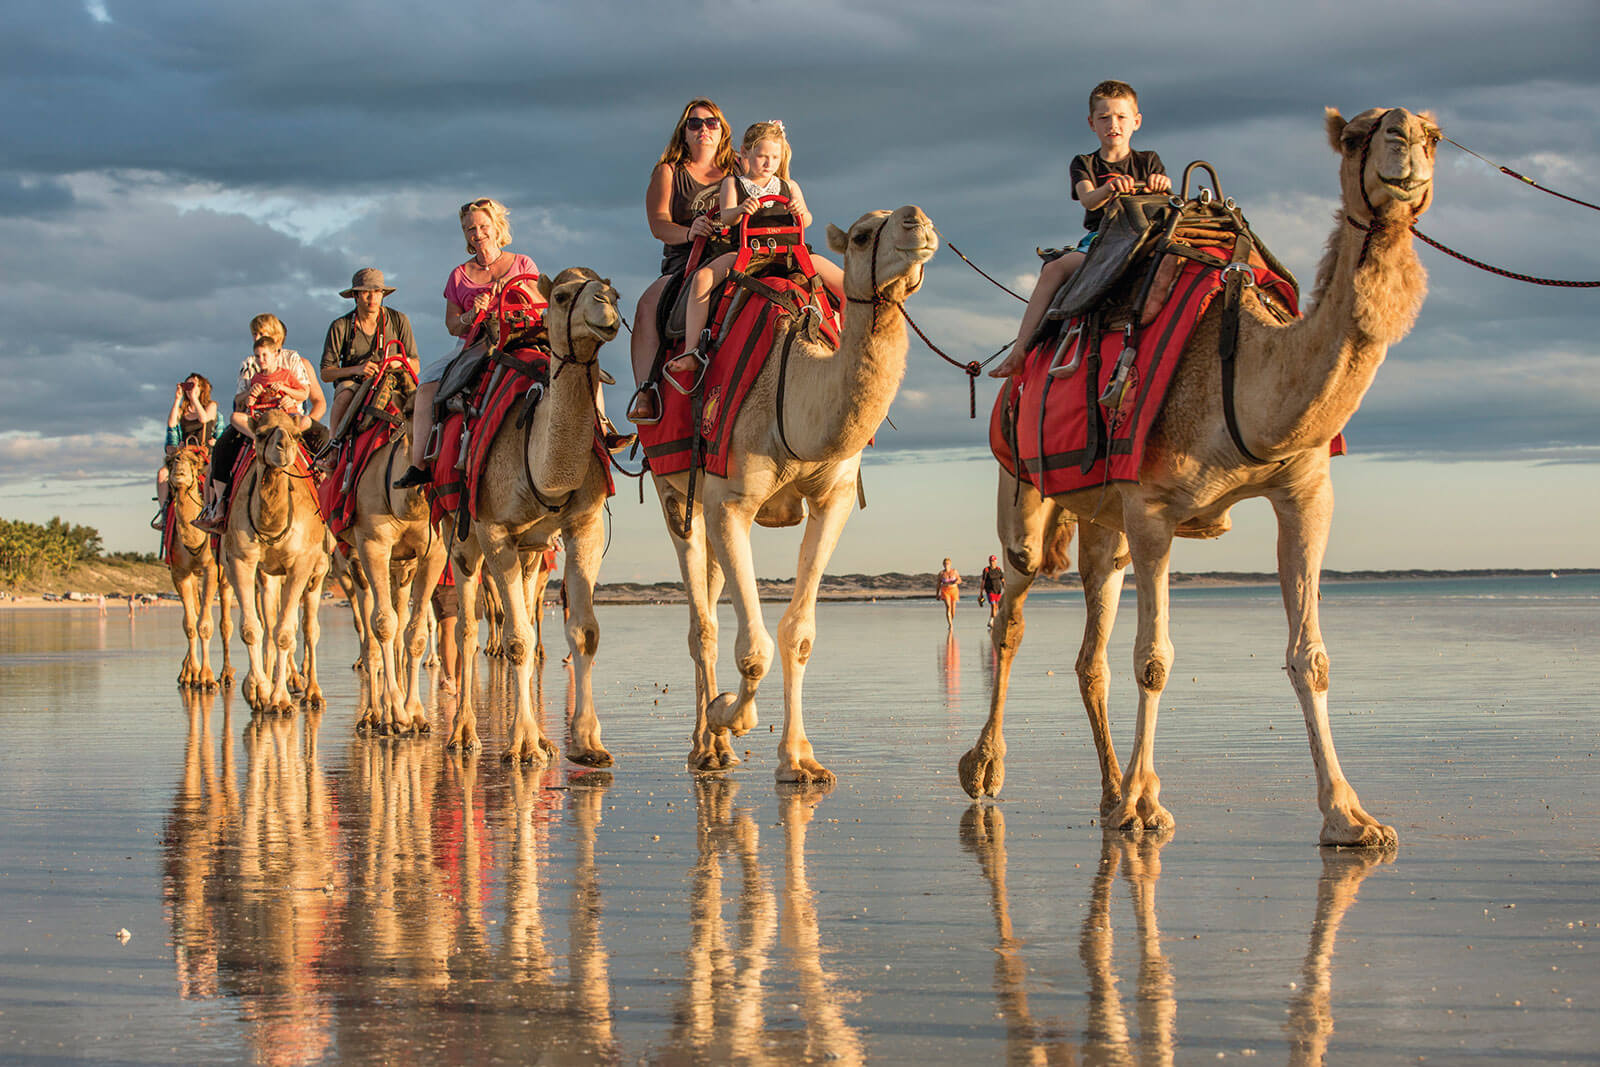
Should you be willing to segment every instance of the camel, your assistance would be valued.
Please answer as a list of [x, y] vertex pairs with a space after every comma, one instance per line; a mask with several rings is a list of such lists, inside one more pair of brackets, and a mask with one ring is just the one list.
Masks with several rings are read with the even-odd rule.
[[[352, 602], [363, 623], [361, 629], [371, 698], [358, 717], [357, 728], [404, 734], [428, 732], [429, 724], [420, 695], [421, 664], [427, 640], [426, 623], [431, 616], [430, 597], [448, 561], [445, 545], [430, 521], [428, 501], [420, 489], [393, 489], [393, 471], [409, 454], [409, 433], [401, 430], [371, 456], [350, 491], [355, 494], [355, 521], [341, 536], [350, 543], [368, 589]], [[397, 648], [399, 628], [404, 627], [404, 646]], [[399, 682], [405, 674], [404, 694]]]
[[[1236, 422], [1246, 449], [1263, 462], [1249, 463], [1234, 444], [1226, 423], [1217, 357], [1221, 300], [1214, 302], [1186, 346], [1143, 458], [1138, 481], [1046, 498], [1001, 472], [997, 526], [1005, 551], [1006, 588], [991, 635], [999, 660], [990, 713], [976, 744], [959, 760], [960, 781], [970, 796], [997, 795], [1004, 780], [1003, 722], [1009, 673], [1024, 632], [1022, 606], [1037, 572], [1062, 567], [1074, 524], [1081, 532], [1080, 567], [1087, 606], [1084, 639], [1075, 664], [1101, 767], [1101, 814], [1109, 827], [1159, 830], [1175, 824], [1160, 800], [1153, 755], [1157, 710], [1174, 657], [1169, 632], [1168, 569], [1174, 533], [1215, 538], [1230, 528], [1229, 509], [1243, 498], [1267, 497], [1278, 519], [1278, 568], [1289, 628], [1286, 668], [1306, 721], [1318, 787], [1322, 845], [1392, 848], [1398, 836], [1365, 811], [1339, 764], [1328, 726], [1329, 659], [1318, 622], [1319, 579], [1332, 513], [1328, 443], [1354, 414], [1391, 345], [1408, 333], [1426, 294], [1426, 274], [1415, 254], [1409, 226], [1431, 203], [1434, 152], [1442, 133], [1429, 115], [1374, 108], [1348, 121], [1330, 108], [1326, 131], [1340, 159], [1341, 202], [1306, 317], [1282, 326], [1262, 309], [1249, 289], [1237, 344]], [[1126, 775], [1120, 771], [1107, 723], [1107, 644], [1128, 559], [1135, 569], [1139, 613], [1133, 664], [1139, 695], [1135, 740]]]
[[[688, 763], [695, 772], [721, 771], [737, 763], [728, 736], [745, 734], [756, 723], [755, 693], [772, 662], [775, 644], [762, 623], [750, 539], [752, 524], [789, 527], [808, 515], [792, 598], [779, 626], [777, 651], [782, 661], [785, 712], [776, 777], [781, 782], [830, 784], [835, 775], [817, 760], [803, 725], [800, 688], [815, 637], [815, 600], [821, 576], [857, 498], [861, 452], [886, 416], [904, 372], [908, 340], [900, 305], [922, 283], [923, 267], [939, 246], [932, 223], [918, 207], [866, 213], [846, 232], [830, 225], [829, 246], [843, 257], [846, 302], [838, 352], [797, 335], [791, 347], [786, 383], [780, 385], [779, 347], [785, 344], [786, 325], [775, 330], [773, 352], [746, 398], [732, 432], [728, 478], [705, 477], [687, 517], [689, 472], [653, 477], [690, 602], [689, 648], [696, 667], [696, 719]], [[716, 609], [726, 574], [730, 575], [738, 629], [736, 659], [741, 679], [739, 691], [720, 693], [716, 681], [717, 632]]]
[[603, 508], [609, 491], [605, 461], [594, 453], [599, 346], [616, 335], [621, 323], [611, 283], [586, 268], [568, 268], [554, 278], [540, 276], [537, 289], [548, 305], [544, 318], [551, 351], [551, 381], [526, 426], [508, 416], [490, 445], [469, 537], [459, 540], [447, 530], [459, 588], [458, 641], [462, 676], [449, 748], [473, 748], [478, 742], [472, 678], [476, 670], [476, 599], [481, 567], [486, 568], [505, 611], [505, 653], [516, 673], [514, 717], [505, 759], [542, 764], [556, 753], [537, 720], [531, 682], [535, 664], [533, 616], [541, 606], [528, 600], [545, 552], [558, 532], [567, 549], [564, 576], [570, 610], [566, 631], [578, 689], [566, 755], [571, 762], [594, 767], [610, 766], [614, 760], [603, 746], [592, 694], [592, 664], [600, 635], [591, 600], [604, 546]]
[[[240, 691], [255, 712], [292, 713], [295, 707], [288, 688], [298, 615], [305, 615], [305, 686], [300, 700], [310, 708], [326, 706], [316, 676], [315, 650], [320, 631], [317, 612], [329, 563], [324, 524], [309, 476], [297, 476], [292, 469], [301, 446], [293, 418], [281, 411], [271, 409], [251, 418], [256, 455], [242, 479], [223, 539], [223, 553], [231, 583], [240, 602], [241, 634], [249, 656], [249, 672]], [[276, 651], [271, 686], [262, 665], [263, 614], [269, 616]], [[265, 613], [260, 601], [267, 596], [275, 601]], [[257, 574], [265, 576], [264, 591], [257, 592]]]
[[[181, 600], [184, 613], [183, 629], [189, 645], [178, 679], [179, 688], [207, 690], [232, 686], [234, 676], [228, 644], [232, 630], [228, 587], [214, 553], [209, 535], [190, 525], [203, 508], [200, 490], [205, 474], [205, 456], [199, 449], [180, 448], [167, 458], [169, 500], [175, 516], [176, 536], [169, 564], [173, 585]], [[208, 646], [213, 632], [211, 606], [214, 600], [220, 601], [220, 624], [223, 667], [220, 679], [212, 673]]]

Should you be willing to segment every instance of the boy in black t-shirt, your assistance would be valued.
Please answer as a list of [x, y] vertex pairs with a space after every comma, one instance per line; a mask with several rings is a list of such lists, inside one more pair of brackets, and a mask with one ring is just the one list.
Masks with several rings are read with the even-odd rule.
[[989, 373], [995, 377], [1009, 377], [1022, 369], [1028, 344], [1057, 291], [1084, 261], [1085, 254], [1097, 236], [1105, 205], [1118, 194], [1135, 192], [1142, 185], [1147, 192], [1168, 192], [1172, 186], [1159, 157], [1154, 151], [1133, 151], [1130, 146], [1131, 134], [1143, 124], [1135, 91], [1123, 81], [1103, 81], [1090, 94], [1088, 123], [1101, 143], [1097, 152], [1075, 158], [1069, 172], [1073, 198], [1085, 206], [1084, 226], [1088, 233], [1074, 250], [1044, 264], [1024, 315], [1019, 335], [1006, 359]]

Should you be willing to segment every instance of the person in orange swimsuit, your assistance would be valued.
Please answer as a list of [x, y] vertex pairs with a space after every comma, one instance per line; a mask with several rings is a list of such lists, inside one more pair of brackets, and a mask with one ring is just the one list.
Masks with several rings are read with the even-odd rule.
[[947, 618], [947, 625], [953, 630], [956, 604], [959, 598], [960, 575], [953, 566], [952, 561], [947, 557], [943, 562], [943, 567], [937, 577], [936, 595], [943, 601]]

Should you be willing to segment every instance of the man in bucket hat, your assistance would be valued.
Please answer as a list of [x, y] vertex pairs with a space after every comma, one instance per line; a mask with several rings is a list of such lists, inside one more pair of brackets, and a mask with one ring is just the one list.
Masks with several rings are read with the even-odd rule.
[[320, 367], [320, 377], [324, 382], [337, 383], [330, 418], [335, 444], [346, 430], [344, 417], [358, 388], [377, 373], [386, 356], [397, 353], [405, 357], [415, 373], [418, 368], [418, 357], [411, 324], [405, 314], [383, 305], [383, 298], [397, 290], [386, 285], [383, 272], [374, 266], [355, 271], [350, 286], [338, 295], [354, 300], [355, 309], [331, 322], [326, 335]]

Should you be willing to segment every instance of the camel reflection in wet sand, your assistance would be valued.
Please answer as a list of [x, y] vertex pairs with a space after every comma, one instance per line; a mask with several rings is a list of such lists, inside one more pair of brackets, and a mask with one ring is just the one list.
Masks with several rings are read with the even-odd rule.
[[[1006, 879], [1007, 856], [1004, 813], [993, 805], [972, 805], [961, 818], [960, 844], [976, 857], [988, 885], [997, 934], [995, 984], [999, 1012], [1007, 1027], [1007, 1063], [1172, 1064], [1179, 1046], [1177, 978], [1163, 949], [1156, 908], [1156, 887], [1161, 875], [1161, 850], [1173, 837], [1173, 830], [1130, 835], [1107, 830], [1080, 933], [1079, 952], [1087, 982], [1087, 1014], [1077, 1046], [1068, 1038], [1072, 1026], [1063, 1019], [1038, 1020], [1029, 1008], [1029, 969], [1012, 926]], [[1300, 982], [1288, 1004], [1285, 1026], [1289, 1064], [1323, 1065], [1334, 1030], [1332, 997], [1333, 947], [1340, 927], [1364, 879], [1376, 865], [1392, 862], [1392, 853], [1324, 849], [1311, 931]], [[1138, 1032], [1131, 1030], [1113, 961], [1112, 888], [1120, 870], [1127, 885], [1134, 917], [1139, 960], [1135, 993]]]
[[[835, 977], [824, 965], [815, 896], [806, 874], [806, 831], [826, 787], [778, 786], [784, 841], [781, 936], [793, 973], [803, 1026], [775, 1025], [766, 1020], [766, 977], [779, 927], [780, 896], [760, 865], [758, 828], [752, 809], [733, 805], [740, 783], [726, 778], [700, 775], [694, 782], [697, 814], [697, 860], [691, 871], [690, 943], [685, 952], [685, 976], [670, 1047], [693, 1056], [697, 1062], [788, 1063], [827, 1060], [856, 1065], [865, 1061], [862, 1038], [846, 1019], [844, 1005], [855, 996], [841, 992]], [[731, 940], [723, 914], [725, 858], [738, 866], [740, 880], [735, 937]]]

